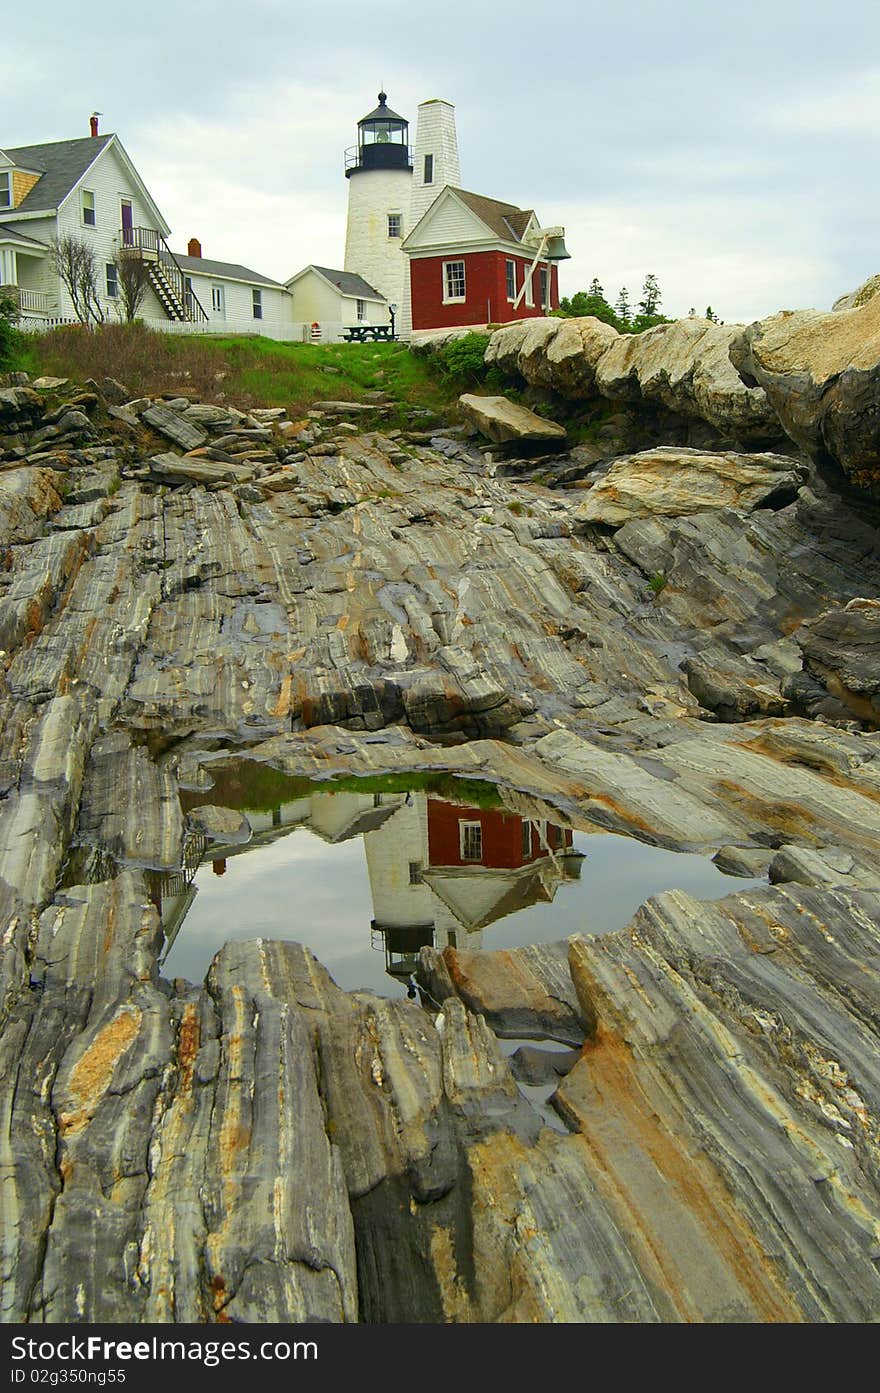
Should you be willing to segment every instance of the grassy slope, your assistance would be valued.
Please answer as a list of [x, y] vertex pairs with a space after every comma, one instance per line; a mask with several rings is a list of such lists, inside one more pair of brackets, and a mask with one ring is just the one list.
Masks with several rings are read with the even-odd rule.
[[206, 401], [229, 400], [244, 406], [283, 406], [294, 416], [321, 399], [361, 401], [378, 390], [403, 403], [444, 411], [462, 389], [410, 353], [405, 345], [393, 343], [316, 345], [278, 342], [261, 338], [162, 335], [139, 326], [107, 325], [91, 331], [74, 326], [29, 338], [21, 366], [33, 375], [46, 374], [69, 377], [74, 383], [110, 375], [122, 381], [134, 397], [190, 388]]

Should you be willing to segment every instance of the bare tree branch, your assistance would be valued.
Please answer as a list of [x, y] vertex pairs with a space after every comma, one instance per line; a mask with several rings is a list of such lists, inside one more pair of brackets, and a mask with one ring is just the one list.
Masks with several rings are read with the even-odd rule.
[[104, 322], [106, 318], [100, 297], [97, 261], [92, 246], [69, 232], [50, 241], [50, 261], [68, 292], [77, 318], [84, 324]]
[[116, 263], [120, 295], [125, 321], [129, 323], [134, 321], [145, 296], [149, 283], [149, 273], [147, 264], [137, 251], [124, 249], [117, 254]]

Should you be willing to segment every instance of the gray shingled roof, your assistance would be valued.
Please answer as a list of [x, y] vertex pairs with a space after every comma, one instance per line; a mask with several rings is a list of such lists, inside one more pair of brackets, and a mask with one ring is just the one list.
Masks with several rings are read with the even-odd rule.
[[503, 240], [521, 241], [530, 220], [535, 210], [523, 210], [513, 205], [449, 186], [475, 214]]
[[113, 135], [95, 136], [11, 149], [4, 146], [4, 153], [19, 167], [41, 173], [41, 177], [14, 211], [16, 214], [47, 209], [57, 209], [98, 155], [112, 139]]
[[386, 297], [369, 285], [360, 275], [347, 271], [328, 268], [312, 264], [312, 269], [324, 277], [340, 290], [342, 294], [350, 297], [375, 300], [384, 302]]
[[207, 275], [255, 283], [279, 288], [283, 288], [278, 282], [240, 265], [211, 260], [201, 257], [194, 257], [175, 253], [175, 259], [183, 270], [189, 272], [200, 272]]

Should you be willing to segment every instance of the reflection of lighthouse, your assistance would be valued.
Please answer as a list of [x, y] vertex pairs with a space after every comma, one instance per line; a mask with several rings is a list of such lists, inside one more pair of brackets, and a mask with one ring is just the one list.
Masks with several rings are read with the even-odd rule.
[[580, 860], [571, 856], [572, 831], [510, 812], [465, 806], [418, 792], [407, 795], [387, 822], [363, 835], [373, 902], [373, 928], [375, 946], [384, 946], [388, 971], [397, 976], [407, 976], [414, 970], [421, 946], [481, 949], [483, 928], [511, 913], [542, 900], [551, 901], [560, 882], [578, 871]]

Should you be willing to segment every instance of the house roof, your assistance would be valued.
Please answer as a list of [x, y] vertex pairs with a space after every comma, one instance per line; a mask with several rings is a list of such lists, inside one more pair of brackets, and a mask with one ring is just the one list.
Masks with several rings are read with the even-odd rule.
[[13, 211], [18, 214], [34, 210], [55, 209], [59, 207], [103, 149], [115, 138], [111, 135], [81, 138], [15, 148], [4, 147], [4, 152], [15, 165], [41, 174], [40, 179]]
[[343, 295], [351, 298], [368, 299], [385, 303], [386, 297], [371, 286], [358, 274], [348, 271], [329, 268], [311, 264], [290, 280], [295, 280], [306, 271], [311, 270], [317, 273], [329, 283]]
[[15, 229], [0, 222], [0, 241], [9, 241], [17, 243], [23, 243], [27, 247], [38, 248], [44, 252], [48, 250], [46, 244], [36, 239], [26, 236]]
[[452, 186], [448, 186], [501, 240], [512, 240], [521, 241], [531, 219], [535, 215], [532, 209], [523, 210], [514, 205], [480, 195]]
[[175, 259], [184, 271], [201, 273], [206, 275], [281, 288], [280, 283], [238, 264], [227, 263], [175, 253]]

